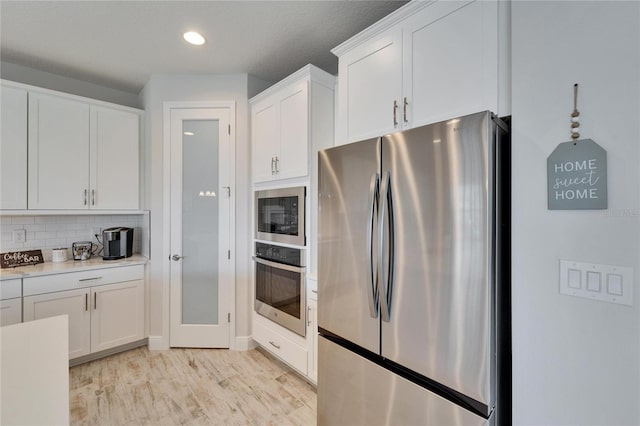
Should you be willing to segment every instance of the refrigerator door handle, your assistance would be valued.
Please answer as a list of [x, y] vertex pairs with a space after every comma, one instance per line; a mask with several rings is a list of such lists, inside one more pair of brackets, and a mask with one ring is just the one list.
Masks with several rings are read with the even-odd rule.
[[370, 208], [369, 212], [369, 216], [367, 224], [367, 244], [366, 248], [367, 254], [367, 262], [368, 292], [370, 316], [377, 319], [379, 310], [379, 297], [378, 282], [379, 276], [377, 273], [377, 268], [374, 264], [374, 249], [373, 244], [374, 222], [378, 212], [380, 188], [380, 176], [377, 172], [372, 175], [370, 184], [369, 203]]
[[[380, 306], [381, 316], [384, 321], [390, 322], [393, 282], [394, 256], [394, 242], [395, 238], [394, 231], [393, 208], [393, 202], [391, 188], [391, 174], [387, 171], [383, 184], [381, 192], [382, 194], [380, 211], [379, 230], [379, 247], [378, 274], [381, 287]], [[385, 244], [385, 222], [388, 222], [389, 238]], [[387, 249], [388, 255], [386, 266], [384, 260], [385, 248]], [[385, 271], [388, 277], [385, 283]]]

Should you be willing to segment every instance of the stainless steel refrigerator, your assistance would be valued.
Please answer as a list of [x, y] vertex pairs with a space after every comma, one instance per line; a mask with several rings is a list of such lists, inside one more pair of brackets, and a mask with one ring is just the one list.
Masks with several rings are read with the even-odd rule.
[[319, 326], [318, 425], [489, 425], [510, 423], [510, 381], [509, 204], [510, 181], [508, 124], [488, 111], [325, 150], [319, 153], [319, 219], [318, 320]]

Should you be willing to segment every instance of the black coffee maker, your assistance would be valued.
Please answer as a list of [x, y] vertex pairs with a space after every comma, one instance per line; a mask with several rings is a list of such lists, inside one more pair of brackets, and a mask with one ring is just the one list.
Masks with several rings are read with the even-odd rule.
[[103, 260], [115, 260], [132, 256], [133, 236], [134, 229], [125, 227], [115, 227], [111, 228], [103, 229], [102, 239], [103, 247]]

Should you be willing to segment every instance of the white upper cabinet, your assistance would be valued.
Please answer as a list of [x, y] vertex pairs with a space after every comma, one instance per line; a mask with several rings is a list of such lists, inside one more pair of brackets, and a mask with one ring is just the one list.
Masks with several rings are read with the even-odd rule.
[[78, 101], [45, 94], [29, 93], [29, 138], [28, 177], [29, 187], [28, 208], [33, 209], [88, 209], [89, 192], [89, 104]]
[[499, 62], [507, 59], [499, 55], [499, 24], [499, 6], [497, 1], [489, 0], [463, 1], [441, 1], [431, 2], [411, 2], [333, 50], [339, 58], [339, 77], [337, 127], [337, 144], [356, 141], [484, 110], [500, 113], [498, 102], [500, 87], [508, 88], [508, 81], [499, 82]]
[[101, 209], [139, 209], [139, 115], [111, 108], [96, 106], [91, 106], [90, 131], [90, 208]]
[[0, 143], [0, 168], [1, 174], [0, 185], [0, 209], [27, 209], [27, 90], [20, 88], [12, 87], [3, 83], [0, 87], [0, 126], [1, 130]]
[[354, 141], [389, 133], [398, 129], [398, 122], [401, 118], [398, 114], [398, 103], [402, 89], [402, 32], [398, 29], [383, 34], [369, 42], [355, 47], [339, 58], [339, 74], [340, 82], [338, 92], [339, 113], [337, 119], [339, 128], [347, 133], [349, 141]]
[[139, 208], [139, 114], [131, 111], [97, 105], [79, 100], [47, 93], [29, 92], [28, 153], [28, 209], [72, 209], [135, 210]]
[[278, 115], [278, 106], [276, 102], [268, 100], [263, 103], [257, 104], [252, 108], [252, 141], [253, 177], [255, 182], [260, 182], [274, 179], [276, 155], [280, 148], [278, 126], [279, 122]]
[[253, 182], [257, 183], [283, 179], [302, 177], [309, 175], [310, 152], [318, 147], [332, 145], [333, 137], [333, 98], [335, 78], [310, 64], [250, 100], [252, 125], [252, 160]]
[[280, 150], [277, 163], [277, 177], [281, 179], [308, 175], [308, 154], [309, 134], [308, 117], [309, 113], [308, 82], [304, 81], [295, 85], [289, 90], [283, 92], [283, 96], [280, 101]]

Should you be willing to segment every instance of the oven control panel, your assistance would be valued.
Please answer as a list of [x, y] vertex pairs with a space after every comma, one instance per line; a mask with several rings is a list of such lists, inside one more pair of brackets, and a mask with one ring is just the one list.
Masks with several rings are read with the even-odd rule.
[[301, 267], [305, 265], [304, 249], [300, 249], [264, 243], [256, 242], [256, 257], [277, 262]]

